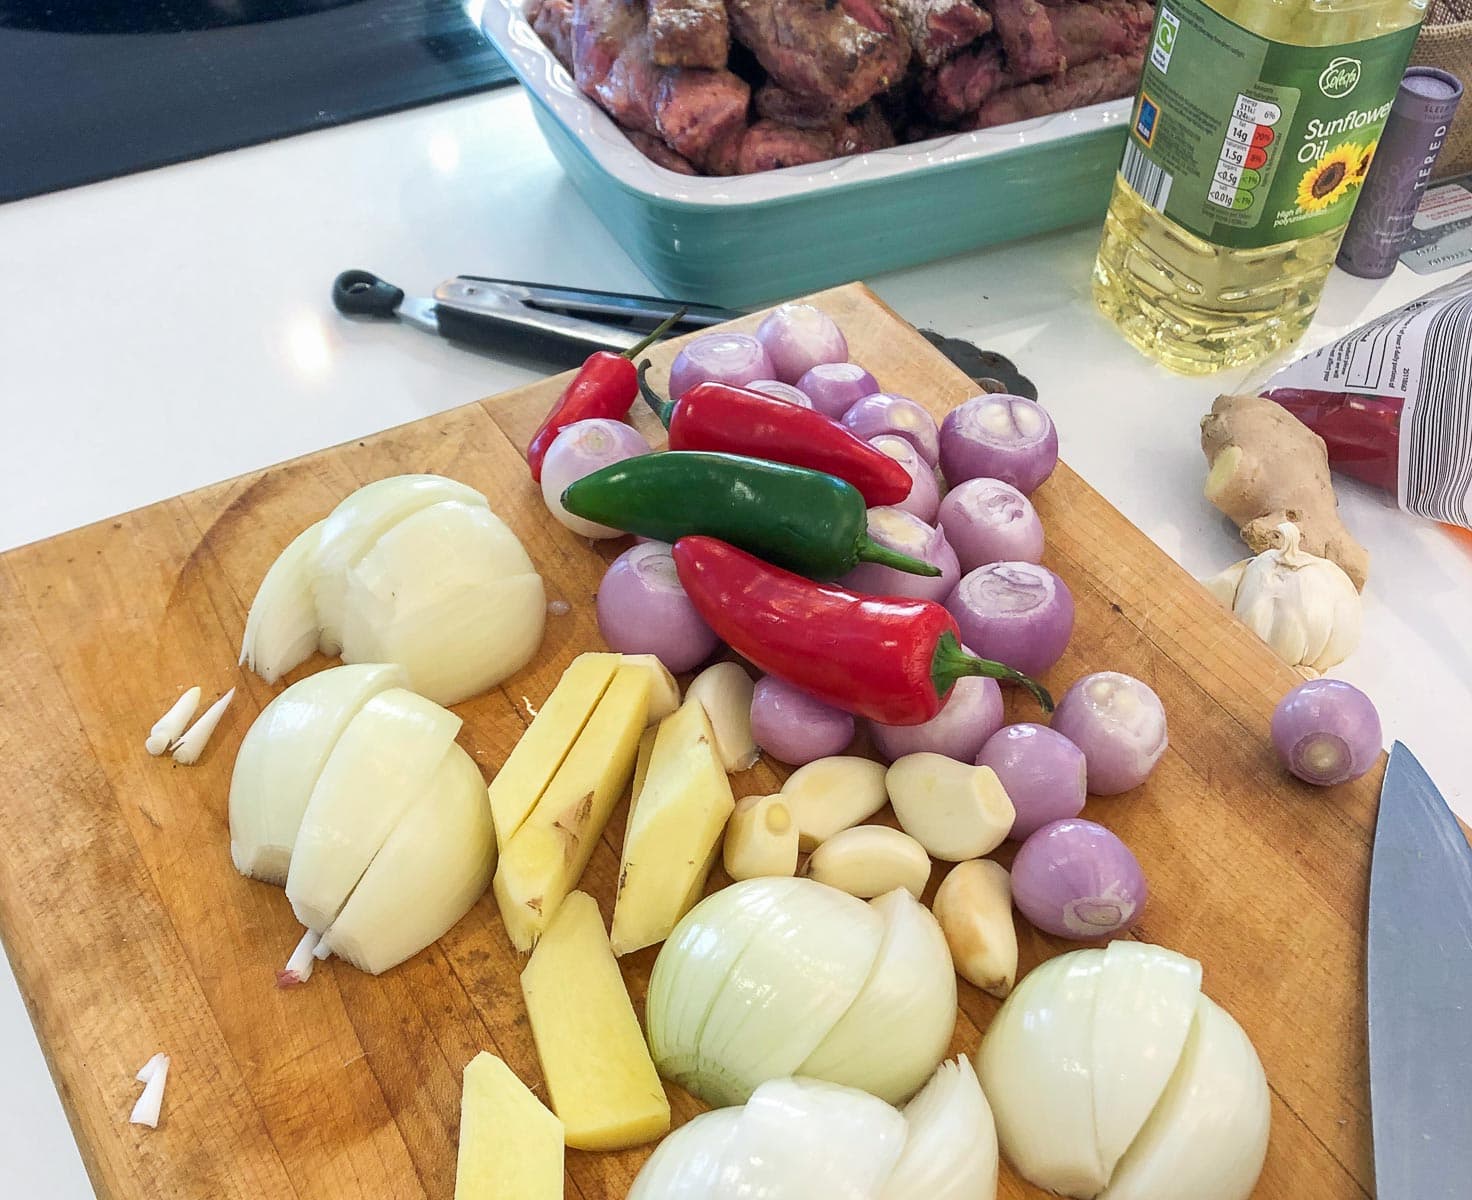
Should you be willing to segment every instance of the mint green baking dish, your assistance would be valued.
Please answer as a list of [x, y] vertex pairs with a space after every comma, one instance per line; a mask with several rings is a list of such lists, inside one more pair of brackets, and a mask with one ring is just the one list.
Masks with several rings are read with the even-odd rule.
[[734, 307], [749, 306], [1065, 226], [1102, 220], [1122, 148], [1130, 101], [1117, 101], [984, 131], [964, 133], [810, 166], [728, 178], [696, 178], [669, 171], [648, 161], [597, 106], [580, 92], [530, 27], [517, 0], [487, 0], [481, 24], [531, 96], [536, 120], [554, 156], [626, 253], [667, 296]]

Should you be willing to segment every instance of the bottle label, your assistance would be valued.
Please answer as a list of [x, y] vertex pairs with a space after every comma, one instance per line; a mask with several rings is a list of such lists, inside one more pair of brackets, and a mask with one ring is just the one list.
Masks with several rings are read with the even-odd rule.
[[1415, 26], [1366, 40], [1329, 47], [1304, 47], [1274, 42], [1243, 29], [1197, 0], [1159, 0], [1151, 44], [1119, 174], [1147, 204], [1202, 239], [1231, 248], [1261, 248], [1339, 228], [1348, 221], [1418, 32]]

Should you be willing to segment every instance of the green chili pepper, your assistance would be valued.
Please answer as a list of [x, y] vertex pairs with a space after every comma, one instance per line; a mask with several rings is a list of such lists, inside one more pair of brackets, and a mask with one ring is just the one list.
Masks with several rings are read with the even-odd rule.
[[835, 476], [794, 466], [723, 453], [671, 451], [631, 458], [603, 468], [571, 484], [562, 494], [562, 504], [573, 514], [610, 527], [671, 543], [690, 534], [719, 538], [773, 564], [816, 580], [832, 580], [846, 573], [864, 560], [918, 575], [939, 576], [937, 567], [877, 544], [868, 536], [865, 503], [859, 490]]

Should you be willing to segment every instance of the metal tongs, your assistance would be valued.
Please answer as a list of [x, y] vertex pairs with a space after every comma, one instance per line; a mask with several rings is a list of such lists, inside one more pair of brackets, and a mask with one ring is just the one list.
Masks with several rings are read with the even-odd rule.
[[430, 298], [408, 297], [403, 290], [363, 269], [342, 272], [332, 284], [333, 306], [346, 315], [377, 318], [396, 318], [448, 339], [527, 356], [580, 362], [595, 350], [626, 351], [664, 321], [684, 308], [684, 317], [671, 328], [671, 336], [700, 330], [743, 315], [739, 311], [698, 304], [684, 304], [662, 298], [543, 285], [465, 275], [441, 283]]

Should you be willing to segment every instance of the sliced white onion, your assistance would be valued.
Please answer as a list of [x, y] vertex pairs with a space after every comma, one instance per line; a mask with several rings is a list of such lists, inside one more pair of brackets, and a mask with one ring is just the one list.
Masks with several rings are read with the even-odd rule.
[[331, 952], [362, 970], [378, 975], [431, 945], [461, 919], [489, 885], [496, 861], [496, 848], [485, 782], [471, 756], [457, 745], [451, 745], [428, 785], [396, 825], [364, 873], [321, 942]]
[[316, 960], [315, 952], [319, 947], [321, 935], [313, 930], [307, 929], [297, 944], [283, 969], [277, 972], [277, 987], [288, 988], [303, 984], [310, 980]]
[[1271, 1112], [1269, 1091], [1258, 1054], [1236, 1021], [1205, 995], [1198, 997], [1194, 1020], [1175, 1074], [1143, 1128], [1121, 1160], [1100, 1200], [1169, 1200], [1174, 1197], [1190, 1197], [1194, 1200], [1247, 1200], [1256, 1186], [1267, 1152]]
[[156, 1128], [160, 1117], [170, 1063], [169, 1056], [160, 1054], [151, 1059], [144, 1069], [152, 1068], [142, 1093], [134, 1105], [129, 1118], [130, 1123]]
[[351, 493], [322, 521], [314, 559], [315, 570], [312, 585], [320, 631], [320, 647], [325, 654], [336, 655], [341, 647], [341, 619], [348, 570], [357, 565], [382, 537], [401, 522], [427, 507], [446, 501], [458, 501], [468, 505], [487, 507], [486, 498], [465, 484], [437, 475], [398, 475], [371, 482]]
[[163, 716], [153, 725], [144, 746], [150, 755], [158, 756], [164, 753], [180, 736], [197, 710], [203, 693], [199, 686], [194, 686], [182, 694]]
[[340, 610], [320, 609], [325, 628], [336, 628], [344, 662], [399, 662], [408, 674], [410, 688], [438, 703], [452, 704], [488, 689], [525, 665], [540, 643], [547, 613], [544, 587], [523, 547], [502, 521], [484, 506], [446, 500], [415, 512], [384, 534], [344, 576]]
[[932, 1075], [951, 1043], [957, 1015], [956, 975], [944, 935], [930, 911], [902, 887], [870, 901], [870, 906], [883, 920], [883, 937], [871, 972], [853, 1002], [797, 1073], [859, 1088], [895, 1105], [916, 1092]]
[[[652, 978], [647, 1012], [651, 1047], [660, 1072], [714, 1105], [742, 1103], [760, 1083], [792, 1074], [803, 1063], [851, 1005], [870, 974], [882, 940], [883, 921], [873, 909], [853, 897], [810, 880], [761, 878], [738, 883], [707, 898], [681, 921], [656, 960], [654, 975], [669, 974], [661, 988]], [[701, 1027], [692, 1030], [687, 1015], [702, 1005], [687, 1001], [682, 1027], [672, 1025], [668, 999], [675, 991], [711, 997]], [[730, 925], [745, 945], [733, 961], [714, 949]], [[783, 897], [776, 904], [753, 905], [748, 898], [766, 893]], [[767, 909], [751, 936], [745, 936], [754, 908]], [[887, 1025], [875, 1034], [887, 1039], [898, 1031]], [[875, 1053], [885, 1053], [882, 1041], [875, 1046]]]
[[865, 1092], [813, 1079], [792, 1078], [771, 1080], [757, 1088], [742, 1111], [736, 1135], [726, 1151], [722, 1174], [724, 1195], [781, 1200], [873, 1200], [890, 1176], [902, 1152], [907, 1133], [904, 1117], [892, 1107]]
[[313, 587], [317, 574], [317, 551], [324, 522], [317, 522], [298, 535], [277, 557], [260, 584], [248, 614], [239, 661], [271, 684], [316, 652], [319, 642], [319, 626]]
[[675, 927], [659, 952], [652, 970], [646, 1002], [648, 1040], [654, 1061], [661, 1074], [677, 1083], [693, 1077], [699, 1062], [699, 1039], [714, 1001], [747, 945], [800, 886], [793, 878], [766, 878], [761, 888], [740, 883], [713, 894], [694, 907]]
[[932, 1078], [902, 1111], [909, 1129], [905, 1148], [878, 1200], [994, 1200], [998, 1175], [998, 1143], [992, 1112], [969, 1059], [963, 1056], [941, 1065]]
[[232, 688], [210, 706], [179, 739], [172, 751], [173, 760], [182, 765], [191, 765], [198, 761], [234, 696], [236, 689]]
[[340, 911], [354, 887], [412, 803], [423, 794], [458, 733], [462, 719], [435, 703], [402, 689], [390, 689], [371, 698], [345, 728], [314, 787], [293, 848], [285, 890], [299, 921], [308, 928], [325, 932]]
[[711, 1200], [726, 1193], [720, 1190], [721, 1173], [727, 1150], [734, 1140], [743, 1110], [738, 1108], [725, 1108], [702, 1113], [664, 1138], [639, 1173], [626, 1200]]
[[407, 683], [401, 667], [382, 664], [362, 664], [329, 669], [296, 682], [271, 701], [248, 730], [235, 760], [229, 802], [232, 859], [237, 869], [245, 875], [282, 886], [286, 881], [292, 850], [311, 792], [343, 730], [372, 696]]
[[1107, 1180], [1094, 1131], [1093, 1016], [1103, 965], [1103, 950], [1084, 950], [1055, 957], [1032, 970], [1010, 994], [985, 1034], [976, 1057], [976, 1069], [994, 1114], [999, 1142], [1009, 1161], [1024, 1178], [1046, 1189], [1072, 1197], [1095, 1197]]
[[1190, 1030], [1200, 990], [1202, 971], [1199, 962], [1161, 947], [1118, 939], [1105, 948], [1093, 1019], [1094, 1124], [1103, 1168], [1109, 1174], [1140, 1131], [1170, 1079]]

